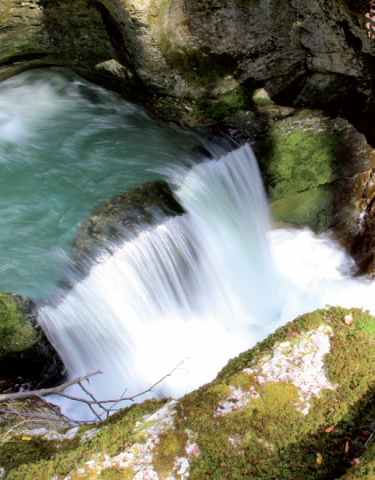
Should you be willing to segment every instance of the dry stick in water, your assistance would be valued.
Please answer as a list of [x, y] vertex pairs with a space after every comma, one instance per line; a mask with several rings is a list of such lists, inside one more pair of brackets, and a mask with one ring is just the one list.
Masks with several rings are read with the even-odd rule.
[[[168, 377], [172, 375], [185, 361], [186, 359], [178, 364], [172, 371], [163, 377], [146, 390], [130, 397], [124, 397], [126, 390], [119, 399], [109, 400], [97, 400], [91, 392], [83, 386], [82, 381], [87, 380], [89, 384], [89, 378], [102, 373], [100, 370], [82, 377], [80, 377], [53, 388], [6, 394], [0, 394], [0, 404], [10, 400], [18, 400], [28, 398], [37, 398], [44, 402], [49, 408], [67, 421], [75, 424], [84, 423], [95, 423], [101, 421], [101, 416], [105, 414], [109, 415], [111, 411], [119, 410], [113, 407], [123, 401], [133, 401], [144, 394], [152, 392], [153, 388], [159, 384]], [[85, 421], [75, 420], [62, 413], [51, 404], [43, 397], [52, 394], [56, 394], [69, 399], [87, 404], [97, 419]], [[66, 388], [77, 383], [82, 389], [92, 400], [72, 396], [61, 392]], [[16, 411], [11, 406], [7, 405], [13, 412], [9, 411], [0, 410], [0, 412], [8, 414], [18, 415], [25, 421], [31, 421], [26, 419], [25, 416], [33, 418], [41, 418], [45, 420], [53, 420], [47, 417], [38, 416], [31, 414], [22, 414]], [[95, 404], [105, 411], [101, 414], [98, 414], [93, 407]], [[108, 403], [114, 403], [109, 409], [103, 405]]]

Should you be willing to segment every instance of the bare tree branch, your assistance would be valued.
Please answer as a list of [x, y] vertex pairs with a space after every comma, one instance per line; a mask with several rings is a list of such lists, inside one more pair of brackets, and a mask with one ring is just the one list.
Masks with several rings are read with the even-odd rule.
[[88, 379], [91, 377], [102, 373], [99, 369], [98, 371], [87, 375], [83, 377], [79, 377], [56, 387], [45, 389], [30, 391], [26, 391], [14, 393], [6, 394], [0, 394], [0, 403], [10, 400], [17, 400], [27, 398], [35, 397], [39, 398], [43, 396], [54, 394], [60, 394], [61, 391], [70, 386], [78, 383]]
[[[96, 423], [102, 420], [102, 416], [106, 414], [108, 419], [110, 413], [118, 410], [115, 406], [124, 401], [130, 401], [134, 402], [135, 399], [145, 394], [153, 391], [153, 389], [168, 377], [172, 375], [186, 360], [183, 360], [169, 373], [163, 377], [146, 390], [130, 397], [125, 397], [126, 389], [119, 399], [107, 400], [97, 400], [93, 394], [81, 383], [86, 380], [90, 383], [89, 379], [98, 374], [103, 374], [100, 370], [82, 377], [69, 381], [57, 387], [45, 389], [5, 394], [0, 394], [0, 404], [3, 403], [12, 411], [6, 410], [0, 410], [0, 413], [20, 416], [23, 420], [17, 426], [26, 422], [30, 422], [32, 418], [64, 422], [65, 421], [75, 424], [86, 423]], [[74, 401], [85, 403], [90, 408], [94, 415], [94, 419], [85, 421], [75, 420], [62, 413], [43, 397], [51, 394], [55, 394]], [[30, 414], [26, 414], [18, 412], [5, 402], [11, 400], [18, 400], [28, 398], [38, 398], [44, 403], [54, 412], [59, 415], [62, 419], [56, 419]], [[77, 383], [89, 398], [85, 398], [75, 397], [62, 392], [64, 389]], [[102, 409], [104, 413], [98, 413], [94, 408], [95, 405]], [[15, 425], [6, 433], [5, 437], [16, 427]], [[109, 408], [104, 405], [112, 402], [113, 405]], [[25, 417], [31, 417], [30, 421]], [[40, 422], [42, 420], [35, 420]]]
[[25, 417], [29, 417], [46, 420], [60, 422], [66, 423], [66, 420], [62, 419], [52, 418], [53, 417], [37, 416], [39, 415], [21, 413], [14, 411], [0, 410], [0, 414], [1, 413], [12, 415], [17, 415]]

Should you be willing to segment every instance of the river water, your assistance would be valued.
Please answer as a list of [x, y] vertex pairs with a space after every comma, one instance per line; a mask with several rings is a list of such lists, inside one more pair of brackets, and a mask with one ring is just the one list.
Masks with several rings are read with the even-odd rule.
[[[39, 299], [39, 321], [65, 362], [71, 377], [101, 369], [103, 375], [94, 378], [91, 387], [100, 398], [118, 397], [126, 387], [130, 396], [147, 388], [183, 361], [183, 365], [154, 390], [156, 395], [180, 396], [211, 380], [230, 358], [251, 347], [277, 328], [301, 314], [329, 304], [365, 308], [375, 314], [375, 283], [365, 279], [353, 279], [354, 262], [327, 234], [317, 237], [309, 230], [285, 229], [271, 230], [266, 198], [255, 158], [248, 145], [232, 149], [186, 132], [162, 125], [141, 107], [128, 103], [114, 94], [92, 85], [67, 72], [52, 69], [27, 72], [0, 84], [0, 198], [1, 246], [0, 251], [1, 291], [25, 294]], [[167, 179], [187, 213], [180, 217], [168, 218], [157, 226], [143, 230], [133, 241], [124, 241], [112, 256], [104, 254], [86, 277], [70, 290], [59, 292], [57, 285], [69, 262], [69, 247], [82, 221], [95, 206], [134, 186], [156, 178]], [[84, 416], [76, 407], [63, 402], [65, 411]], [[210, 158], [195, 154], [198, 145], [204, 145]]]

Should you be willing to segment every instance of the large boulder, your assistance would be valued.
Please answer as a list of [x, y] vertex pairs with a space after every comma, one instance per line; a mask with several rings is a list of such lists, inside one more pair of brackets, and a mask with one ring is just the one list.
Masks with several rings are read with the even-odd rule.
[[[256, 154], [270, 201], [271, 213], [275, 221], [290, 223], [300, 226], [308, 226], [317, 233], [321, 233], [324, 229], [331, 228], [341, 240], [354, 237], [358, 232], [358, 220], [365, 212], [375, 193], [370, 191], [368, 186], [375, 163], [375, 153], [362, 134], [342, 118], [331, 119], [325, 116], [322, 111], [312, 110], [290, 110], [286, 113], [280, 106], [272, 105], [256, 108], [257, 116], [263, 119], [263, 130], [261, 134], [255, 135], [253, 149]], [[250, 135], [257, 124], [256, 117], [246, 122]]]
[[72, 245], [70, 256], [71, 268], [79, 277], [86, 275], [97, 258], [105, 252], [112, 254], [119, 245], [134, 238], [145, 228], [157, 225], [171, 216], [182, 215], [185, 211], [175, 198], [167, 182], [160, 180], [145, 183], [96, 207], [83, 223], [78, 232]]
[[65, 369], [63, 363], [43, 332], [37, 321], [37, 310], [32, 300], [26, 297], [19, 295], [0, 293], [0, 391], [5, 391], [39, 387], [46, 387], [54, 385], [64, 378]]
[[358, 309], [346, 310], [339, 307], [331, 307], [304, 315], [281, 328], [255, 347], [229, 362], [214, 381], [178, 400], [147, 401], [122, 410], [100, 424], [88, 436], [87, 427], [76, 429], [74, 441], [66, 439], [64, 431], [54, 438], [44, 432], [36, 432], [32, 441], [19, 444], [16, 457], [14, 443], [3, 444], [0, 465], [5, 471], [5, 478], [27, 480], [97, 478], [112, 478], [175, 479], [179, 478], [204, 479], [236, 478], [317, 480], [359, 477], [356, 472], [366, 471], [365, 459], [372, 469], [372, 449], [366, 450], [368, 431], [358, 460], [358, 433], [364, 427], [372, 430], [375, 372], [372, 365], [375, 352], [375, 318]]

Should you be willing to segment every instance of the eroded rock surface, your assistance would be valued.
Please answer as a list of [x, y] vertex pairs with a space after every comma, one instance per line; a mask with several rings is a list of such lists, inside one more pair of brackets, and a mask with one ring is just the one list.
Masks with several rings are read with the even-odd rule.
[[125, 94], [141, 97], [162, 117], [189, 124], [209, 123], [247, 109], [252, 105], [252, 94], [255, 88], [264, 86], [276, 103], [296, 107], [320, 108], [335, 116], [340, 114], [365, 134], [370, 143], [375, 144], [373, 96], [375, 45], [373, 35], [373, 16], [370, 2], [366, 0], [347, 1], [275, 0], [228, 0], [71, 0], [67, 2], [59, 0], [4, 0], [0, 6], [0, 79], [32, 66], [56, 64], [68, 65], [87, 78]]
[[[28, 480], [51, 478], [68, 480], [110, 478], [158, 479], [247, 478], [298, 478], [308, 480], [330, 478], [354, 478], [361, 464], [348, 471], [357, 452], [353, 433], [369, 417], [374, 400], [372, 387], [375, 377], [372, 366], [375, 349], [374, 329], [375, 319], [359, 309], [345, 310], [338, 306], [304, 315], [283, 327], [252, 349], [231, 360], [214, 381], [178, 400], [147, 401], [123, 410], [97, 425], [91, 435], [92, 425], [75, 429], [71, 438], [72, 429], [60, 432], [55, 438], [50, 434], [36, 432], [25, 451], [13, 458], [14, 444], [2, 445], [3, 460], [0, 466], [5, 470], [5, 478]], [[372, 449], [362, 451], [361, 463], [371, 462]], [[348, 327], [343, 321], [343, 316], [353, 313], [354, 323]], [[36, 447], [42, 452], [39, 457], [28, 460]], [[50, 457], [53, 447], [56, 453]]]

